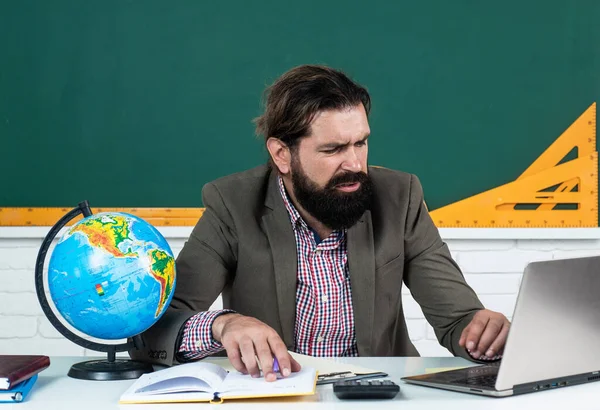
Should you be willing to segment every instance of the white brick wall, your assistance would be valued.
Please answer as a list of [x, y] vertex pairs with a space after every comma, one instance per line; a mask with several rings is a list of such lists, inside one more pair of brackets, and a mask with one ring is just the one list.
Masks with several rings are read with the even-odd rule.
[[[537, 239], [530, 239], [532, 235], [515, 232], [514, 238], [510, 233], [480, 235], [482, 231], [448, 231], [447, 235], [442, 234], [457, 262], [463, 271], [467, 281], [474, 289], [486, 307], [501, 312], [511, 319], [523, 269], [529, 261], [600, 254], [600, 235], [595, 229], [591, 234], [588, 229], [585, 235], [575, 233], [563, 234], [561, 239], [555, 239], [555, 234], [547, 231]], [[74, 355], [81, 356], [98, 354], [98, 352], [87, 350], [67, 340], [53, 328], [42, 312], [35, 293], [34, 278], [34, 267], [39, 247], [47, 230], [43, 228], [6, 228], [0, 228], [0, 354], [23, 354]], [[423, 356], [450, 356], [449, 352], [437, 342], [433, 330], [426, 321], [419, 306], [405, 288], [403, 294], [407, 323], [412, 341]], [[168, 228], [163, 230], [175, 254], [179, 253], [189, 232], [189, 228]], [[214, 303], [213, 308], [222, 307], [220, 299]], [[555, 231], [559, 235], [564, 231]]]

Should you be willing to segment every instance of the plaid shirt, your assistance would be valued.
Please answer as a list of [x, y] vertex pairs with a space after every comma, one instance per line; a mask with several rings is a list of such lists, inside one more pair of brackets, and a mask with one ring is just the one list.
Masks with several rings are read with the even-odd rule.
[[[349, 274], [347, 260], [347, 236], [345, 230], [335, 231], [323, 240], [307, 225], [289, 199], [287, 195], [281, 178], [278, 178], [279, 188], [294, 231], [298, 258], [296, 297], [295, 352], [313, 356], [358, 356], [356, 341]], [[199, 359], [222, 350], [223, 346], [212, 337], [212, 325], [216, 317], [233, 310], [222, 310], [201, 312], [195, 315], [186, 322], [179, 351], [181, 356], [187, 360]]]

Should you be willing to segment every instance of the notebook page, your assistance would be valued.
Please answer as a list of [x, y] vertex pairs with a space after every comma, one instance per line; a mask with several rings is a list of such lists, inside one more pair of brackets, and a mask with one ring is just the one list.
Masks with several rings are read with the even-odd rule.
[[291, 373], [290, 376], [284, 378], [279, 376], [277, 380], [272, 382], [266, 382], [263, 376], [255, 378], [249, 375], [244, 375], [236, 371], [228, 374], [219, 392], [222, 398], [228, 398], [241, 396], [256, 397], [264, 397], [282, 395], [292, 395], [311, 394], [314, 392], [316, 379], [316, 369], [305, 367], [301, 371]]
[[163, 403], [186, 402], [208, 401], [213, 398], [213, 394], [204, 392], [173, 393], [159, 394], [145, 394], [135, 393], [135, 384], [132, 384], [120, 397], [119, 402], [124, 404], [129, 403]]
[[164, 380], [160, 382], [152, 384], [152, 385], [136, 389], [135, 392], [137, 394], [152, 395], [172, 393], [193, 392], [211, 392], [215, 390], [207, 383], [194, 377], [176, 377], [178, 378]]
[[134, 384], [134, 392], [138, 394], [158, 394], [174, 392], [193, 391], [206, 391], [211, 392], [217, 390], [221, 384], [223, 379], [227, 376], [227, 371], [217, 365], [210, 363], [192, 362], [171, 367], [142, 375]]

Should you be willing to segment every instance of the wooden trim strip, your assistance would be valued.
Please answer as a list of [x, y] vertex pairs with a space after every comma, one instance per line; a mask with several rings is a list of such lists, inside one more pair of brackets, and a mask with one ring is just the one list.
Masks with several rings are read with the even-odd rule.
[[[145, 220], [155, 226], [194, 226], [202, 215], [205, 208], [117, 208], [91, 207], [93, 213], [108, 212], [121, 212], [133, 214]], [[52, 226], [63, 216], [73, 208], [48, 207], [44, 208], [40, 207], [7, 207], [5, 208], [0, 208], [0, 226]], [[82, 219], [77, 217], [72, 223]]]

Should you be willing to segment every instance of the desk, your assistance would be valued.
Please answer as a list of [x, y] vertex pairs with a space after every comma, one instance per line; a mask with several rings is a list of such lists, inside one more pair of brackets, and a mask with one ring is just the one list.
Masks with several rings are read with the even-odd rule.
[[[261, 409], [265, 408], [282, 409], [367, 409], [376, 407], [380, 410], [393, 409], [407, 410], [414, 409], [470, 410], [475, 409], [540, 409], [549, 410], [600, 409], [600, 382], [505, 398], [490, 398], [406, 384], [398, 379], [402, 376], [423, 373], [426, 368], [459, 366], [471, 364], [462, 358], [405, 358], [395, 357], [393, 358], [339, 358], [334, 360], [383, 370], [389, 373], [389, 378], [400, 385], [400, 392], [394, 400], [358, 401], [339, 400], [334, 394], [331, 385], [317, 386], [317, 395], [304, 397], [257, 400], [232, 400], [221, 405], [223, 410], [230, 410], [244, 408]], [[87, 381], [74, 379], [67, 376], [68, 369], [73, 363], [94, 358], [72, 357], [51, 357], [51, 366], [40, 374], [38, 381], [25, 402], [17, 404], [0, 405], [0, 410], [50, 409], [73, 410], [108, 410], [112, 409], [131, 410], [153, 409], [151, 410], [213, 408], [220, 405], [202, 404], [138, 405], [140, 404], [119, 405], [118, 400], [121, 395], [133, 381]]]

